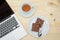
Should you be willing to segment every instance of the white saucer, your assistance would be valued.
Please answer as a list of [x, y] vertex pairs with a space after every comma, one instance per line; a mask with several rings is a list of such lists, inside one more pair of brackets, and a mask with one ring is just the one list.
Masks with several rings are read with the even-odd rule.
[[[32, 3], [28, 2], [22, 2], [19, 6], [19, 11], [21, 16], [25, 17], [29, 17], [32, 16], [35, 10], [34, 5]], [[25, 12], [22, 10], [22, 6], [25, 4], [29, 4], [31, 6], [31, 10], [29, 12]]]
[[39, 38], [38, 36], [38, 32], [33, 32], [32, 29], [32, 23], [35, 23], [37, 19], [38, 18], [40, 18], [44, 20], [44, 23], [41, 29], [43, 30], [41, 31], [42, 35], [40, 37], [42, 37], [46, 35], [48, 33], [49, 29], [49, 24], [47, 20], [46, 21], [45, 17], [33, 17], [29, 22], [28, 24], [28, 28], [27, 28], [30, 34], [35, 37]]

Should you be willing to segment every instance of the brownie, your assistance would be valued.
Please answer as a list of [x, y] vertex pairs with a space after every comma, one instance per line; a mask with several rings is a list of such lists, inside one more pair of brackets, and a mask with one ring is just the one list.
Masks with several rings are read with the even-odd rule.
[[44, 22], [45, 21], [39, 18], [37, 18], [36, 24], [41, 25], [38, 27], [42, 27], [42, 26]]
[[38, 25], [35, 23], [33, 23], [32, 26], [32, 31], [39, 32], [39, 25]]
[[32, 31], [37, 32], [39, 32], [39, 30], [42, 26], [44, 22], [45, 21], [39, 18], [37, 18], [36, 22], [32, 24]]

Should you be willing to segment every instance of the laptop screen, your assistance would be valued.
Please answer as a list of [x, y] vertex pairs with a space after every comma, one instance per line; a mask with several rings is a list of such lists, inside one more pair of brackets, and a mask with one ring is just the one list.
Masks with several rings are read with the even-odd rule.
[[6, 18], [14, 13], [8, 4], [5, 0], [0, 0], [0, 22]]

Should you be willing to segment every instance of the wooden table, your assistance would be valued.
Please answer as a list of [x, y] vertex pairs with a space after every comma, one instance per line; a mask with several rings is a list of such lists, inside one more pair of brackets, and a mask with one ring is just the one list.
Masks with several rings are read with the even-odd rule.
[[[12, 9], [13, 9], [19, 20], [22, 24], [24, 28], [28, 34], [20, 40], [60, 40], [60, 3], [57, 3], [60, 1], [56, 0], [6, 0], [10, 5]], [[35, 38], [33, 37], [28, 33], [27, 24], [29, 21], [33, 16], [42, 16], [47, 17], [45, 18], [49, 21], [50, 25], [50, 28], [49, 33], [45, 36], [41, 38]], [[30, 16], [32, 17], [25, 18], [21, 16], [20, 17], [19, 11], [21, 11], [17, 9], [19, 9], [19, 5], [23, 2], [28, 2], [28, 1], [32, 3], [34, 5], [35, 9], [34, 15]]]

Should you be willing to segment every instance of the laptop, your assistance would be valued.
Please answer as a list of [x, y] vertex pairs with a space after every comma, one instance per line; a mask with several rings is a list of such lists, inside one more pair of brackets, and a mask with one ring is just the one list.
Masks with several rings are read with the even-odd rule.
[[0, 40], [18, 40], [25, 36], [26, 34], [25, 30], [24, 30], [22, 25], [21, 24], [18, 20], [16, 16], [13, 11], [9, 5], [6, 1], [7, 0], [0, 0]]

